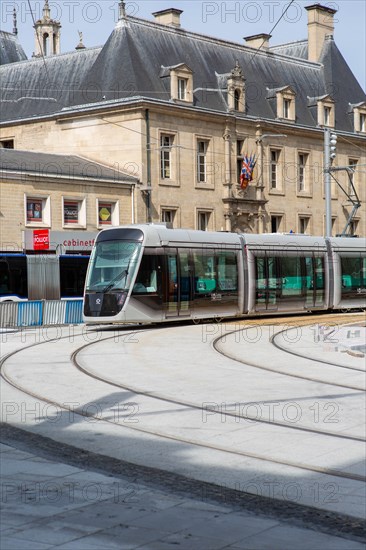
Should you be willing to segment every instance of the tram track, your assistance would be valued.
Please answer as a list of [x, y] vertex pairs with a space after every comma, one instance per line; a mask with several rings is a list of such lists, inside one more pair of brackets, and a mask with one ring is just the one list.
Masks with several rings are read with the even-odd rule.
[[[77, 359], [78, 354], [82, 352], [87, 348], [93, 345], [93, 343], [82, 346], [79, 350], [75, 350], [71, 356], [71, 360], [76, 368], [84, 374], [94, 379], [112, 386], [134, 394], [175, 405], [202, 411], [207, 409], [203, 409], [202, 405], [191, 401], [178, 399], [172, 399], [160, 393], [143, 391], [141, 389], [129, 384], [129, 385], [119, 383], [107, 377], [101, 376], [80, 365]], [[346, 440], [364, 442], [366, 438], [356, 436], [352, 436], [344, 434], [336, 434], [332, 431], [320, 430], [303, 426], [294, 426], [288, 423], [258, 418], [250, 415], [239, 414], [234, 411], [223, 411], [219, 412], [222, 417], [232, 418], [271, 425], [314, 434], [324, 435]]]
[[[222, 355], [240, 364], [273, 373], [316, 383], [319, 383], [350, 390], [360, 391], [365, 392], [364, 387], [345, 384], [304, 375], [296, 373], [290, 373], [284, 370], [279, 370], [278, 366], [272, 368], [253, 362], [248, 361], [247, 359], [243, 360], [238, 358], [224, 350], [220, 349], [220, 342], [225, 338], [257, 325], [257, 322], [248, 323], [246, 320], [244, 327], [227, 333], [223, 336], [219, 336], [213, 340], [212, 344], [215, 350]], [[342, 364], [335, 364], [332, 362], [314, 358], [309, 358], [297, 352], [288, 350], [288, 349], [276, 344], [276, 339], [281, 333], [285, 333], [287, 329], [270, 337], [271, 344], [284, 353], [305, 359], [313, 362], [317, 362], [338, 368], [364, 373], [365, 371], [361, 369], [346, 366]], [[311, 326], [315, 323], [306, 322], [303, 318], [296, 318], [291, 321], [296, 323], [295, 327], [302, 327]], [[322, 316], [323, 321], [332, 323], [336, 320], [341, 323], [341, 318], [331, 313], [331, 315]], [[360, 319], [350, 321], [348, 316], [341, 316], [348, 322], [343, 325], [355, 325]], [[274, 326], [284, 324], [282, 320], [272, 323]], [[270, 324], [268, 323], [261, 323], [262, 327]]]
[[[233, 449], [219, 445], [166, 433], [161, 430], [151, 429], [142, 426], [128, 425], [128, 429], [173, 441], [243, 457], [299, 469], [319, 474], [362, 482], [366, 481], [365, 476], [335, 469], [309, 465], [298, 461], [281, 460], [259, 454]], [[96, 422], [105, 422], [120, 428], [126, 428], [126, 426], [118, 422], [69, 407], [63, 403], [25, 388], [11, 377], [6, 368], [6, 361], [24, 349], [15, 351], [3, 358], [0, 364], [1, 376], [10, 385], [28, 396], [80, 416], [91, 418]], [[134, 388], [116, 383], [103, 377], [94, 375], [78, 365], [77, 357], [83, 350], [96, 344], [98, 342], [92, 342], [79, 347], [73, 351], [70, 358], [73, 365], [78, 370], [100, 382], [117, 387], [142, 396], [189, 408], [202, 409], [202, 406], [177, 399], [170, 399], [163, 395], [149, 394], [149, 392], [142, 392]], [[315, 430], [311, 428], [301, 427], [302, 431], [328, 436], [335, 438], [347, 439], [359, 442], [363, 441], [362, 438], [320, 430]], [[284, 423], [276, 423], [272, 421], [264, 421], [265, 423], [291, 429], [299, 430], [299, 426], [290, 426]], [[134, 330], [130, 332], [125, 332], [125, 336], [143, 332]], [[26, 347], [28, 349], [43, 344], [39, 342]], [[231, 411], [226, 411], [226, 416], [235, 416]], [[107, 336], [103, 341], [113, 338]]]
[[[280, 460], [254, 453], [250, 453], [221, 446], [202, 442], [189, 438], [185, 438], [165, 433], [159, 430], [152, 430], [139, 426], [129, 424], [127, 429], [172, 441], [221, 452], [229, 454], [271, 463], [283, 466], [286, 466], [319, 474], [356, 481], [366, 482], [366, 476], [345, 472], [335, 469], [310, 466], [304, 463]], [[11, 377], [4, 372], [2, 363], [1, 368], [1, 376], [9, 385], [28, 396], [78, 416], [91, 419], [98, 423], [106, 422], [120, 428], [126, 429], [125, 425], [91, 413], [78, 410], [72, 407], [68, 407], [65, 403], [49, 398], [38, 393], [26, 389], [11, 379]]]

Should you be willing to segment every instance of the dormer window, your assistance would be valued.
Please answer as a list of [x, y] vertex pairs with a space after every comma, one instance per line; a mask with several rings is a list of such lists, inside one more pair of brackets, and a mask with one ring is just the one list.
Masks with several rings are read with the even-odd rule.
[[331, 126], [331, 107], [327, 106], [324, 106], [323, 109], [323, 122], [324, 126]]
[[183, 78], [178, 78], [178, 99], [184, 101], [186, 101], [187, 97], [187, 79]]
[[228, 77], [227, 82], [227, 99], [228, 107], [229, 111], [245, 112], [245, 81], [241, 67], [237, 61], [235, 66]]
[[360, 113], [360, 132], [366, 133], [366, 114], [364, 113]]
[[362, 133], [366, 133], [366, 102], [362, 102], [362, 103], [350, 105], [351, 109], [353, 110], [354, 118], [354, 131], [357, 132]]
[[287, 86], [287, 87], [277, 91], [277, 117], [285, 120], [295, 122], [295, 99], [296, 95], [294, 91], [291, 87]]
[[270, 102], [272, 108], [276, 114], [277, 119], [293, 122], [295, 122], [296, 118], [295, 102], [296, 94], [292, 87], [288, 86], [284, 86], [284, 87], [272, 89], [267, 88], [267, 98]]
[[319, 126], [334, 128], [335, 124], [335, 117], [334, 100], [329, 96], [324, 96], [317, 99], [317, 122]]
[[180, 64], [173, 67], [163, 67], [162, 75], [163, 77], [170, 76], [170, 86], [171, 100], [184, 103], [193, 103], [193, 72], [186, 64]]
[[289, 99], [284, 99], [283, 102], [283, 118], [288, 119], [290, 118], [290, 114], [291, 100]]

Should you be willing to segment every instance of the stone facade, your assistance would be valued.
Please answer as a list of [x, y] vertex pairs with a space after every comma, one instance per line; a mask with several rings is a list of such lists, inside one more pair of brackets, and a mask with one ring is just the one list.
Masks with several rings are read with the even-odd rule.
[[[132, 215], [132, 195], [126, 199], [132, 188], [123, 191], [123, 206], [118, 223], [167, 221], [178, 227], [245, 232], [296, 232], [320, 235], [325, 233], [325, 206], [323, 165], [325, 116], [329, 116], [329, 126], [334, 121], [338, 136], [337, 155], [333, 167], [353, 166], [355, 171], [351, 176], [361, 204], [353, 221], [352, 233], [365, 236], [366, 167], [366, 105], [359, 87], [346, 98], [332, 99], [330, 95], [316, 89], [310, 96], [308, 91], [301, 90], [301, 82], [282, 81], [280, 86], [261, 89], [259, 81], [255, 83], [259, 97], [253, 97], [253, 83], [238, 62], [228, 66], [225, 74], [216, 74], [217, 84], [197, 87], [197, 71], [184, 64], [184, 51], [178, 65], [161, 64], [160, 74], [156, 72], [156, 86], [166, 86], [160, 97], [147, 97], [140, 88], [138, 97], [132, 85], [131, 92], [110, 90], [111, 95], [90, 101], [87, 85], [79, 92], [85, 98], [73, 99], [66, 107], [45, 116], [3, 121], [0, 131], [1, 141], [13, 140], [15, 149], [80, 155], [124, 172], [140, 180], [133, 197], [134, 211]], [[333, 179], [332, 184], [332, 235], [341, 233], [351, 212], [354, 195], [345, 170], [333, 174], [345, 190], [350, 192], [348, 198]], [[335, 48], [331, 38], [325, 36], [322, 20], [318, 26], [319, 12], [326, 11], [328, 28], [333, 28], [332, 18], [335, 11], [317, 6], [309, 6], [311, 32], [309, 36], [309, 50], [312, 56]], [[123, 12], [114, 34], [99, 55], [119, 55], [113, 40], [121, 40], [122, 33], [131, 33], [132, 26]], [[240, 163], [244, 154], [255, 154], [257, 160], [252, 180], [245, 190], [239, 184]], [[161, 17], [156, 24], [134, 21], [145, 32], [181, 33], [176, 20], [181, 12], [174, 10], [174, 25], [163, 24]], [[271, 50], [267, 43], [265, 51], [256, 56], [258, 63], [272, 62], [276, 55], [284, 67], [291, 56], [280, 47]], [[96, 185], [83, 190], [76, 185], [73, 194], [84, 193], [91, 206], [98, 195], [106, 191]], [[294, 57], [290, 61], [301, 71], [320, 70], [322, 65]], [[88, 216], [87, 229], [97, 228], [93, 206]], [[95, 80], [100, 79], [108, 90], [107, 78], [95, 69]], [[62, 193], [55, 182], [55, 202], [59, 201]], [[112, 187], [108, 192], [115, 201], [121, 197]], [[250, 55], [250, 48], [242, 46], [245, 55]], [[16, 201], [22, 203], [23, 189]], [[55, 212], [55, 224], [61, 224]], [[220, 41], [215, 46], [225, 49]]]

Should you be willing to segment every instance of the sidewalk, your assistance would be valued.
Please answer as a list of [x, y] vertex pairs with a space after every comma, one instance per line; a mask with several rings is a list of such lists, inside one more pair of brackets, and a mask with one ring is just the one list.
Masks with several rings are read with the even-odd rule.
[[[132, 335], [130, 330], [87, 331], [84, 327], [58, 327], [42, 330], [34, 329], [2, 335], [3, 374], [15, 387], [2, 380], [1, 388], [3, 429], [2, 476], [2, 550], [21, 547], [19, 540], [35, 541], [35, 548], [138, 548], [218, 548], [316, 550], [361, 548], [362, 524], [365, 514], [364, 418], [359, 415], [365, 407], [363, 358], [329, 350], [324, 354], [324, 341], [313, 340], [308, 329], [301, 330], [301, 337], [293, 348], [294, 333], [277, 327], [262, 327], [259, 340], [245, 330], [233, 333], [234, 325], [173, 326], [142, 330]], [[211, 344], [221, 336], [215, 350]], [[333, 365], [323, 363], [329, 356]]]

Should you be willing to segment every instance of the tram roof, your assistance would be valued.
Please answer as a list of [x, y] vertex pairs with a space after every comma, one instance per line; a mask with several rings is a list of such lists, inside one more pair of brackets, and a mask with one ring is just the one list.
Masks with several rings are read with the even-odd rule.
[[245, 234], [243, 235], [245, 243], [249, 248], [269, 248], [273, 249], [277, 248], [294, 249], [305, 249], [326, 250], [326, 242], [324, 237], [320, 236], [310, 236], [299, 234], [284, 234], [275, 233], [271, 234], [263, 234], [259, 235], [251, 234]]
[[[228, 245], [240, 247], [241, 243], [238, 234], [223, 232], [215, 232], [195, 230], [185, 229], [175, 229], [167, 227], [165, 223], [157, 224], [138, 224], [122, 226], [110, 230], [136, 229], [141, 231], [144, 235], [144, 245], [153, 247], [166, 246], [189, 246], [195, 243], [209, 246], [220, 245]], [[108, 231], [109, 229], [104, 230]]]

